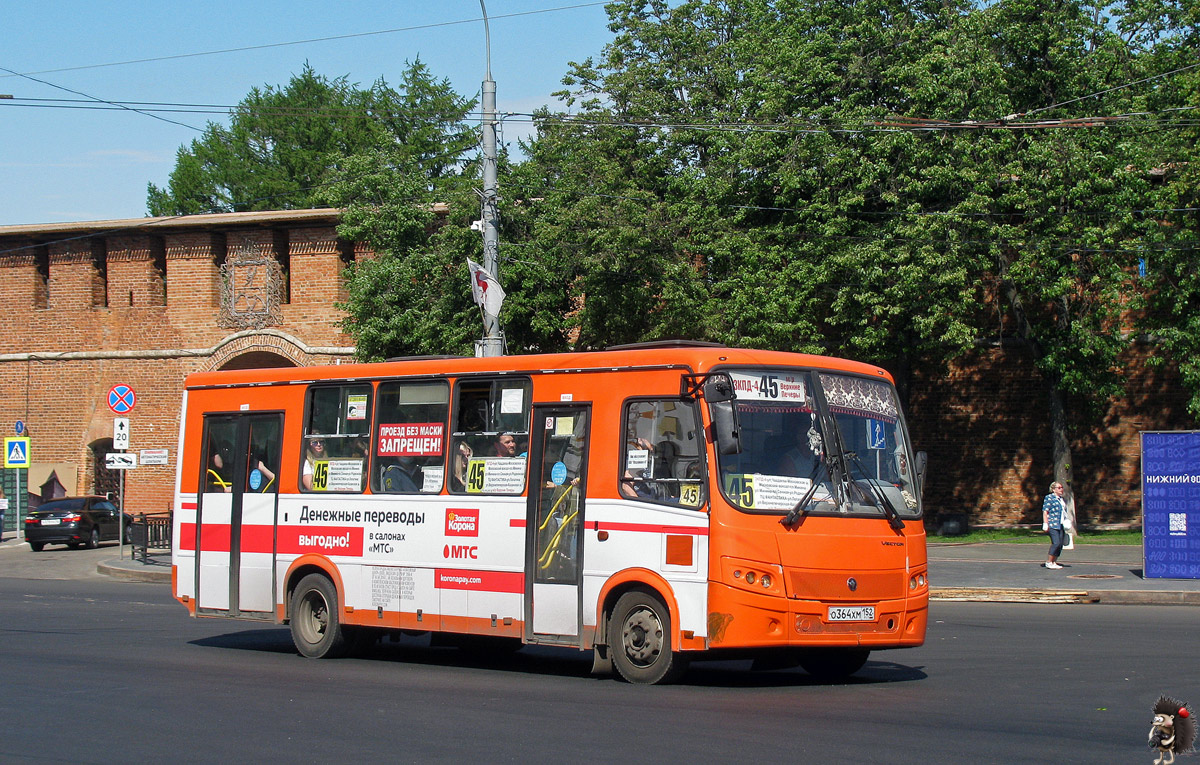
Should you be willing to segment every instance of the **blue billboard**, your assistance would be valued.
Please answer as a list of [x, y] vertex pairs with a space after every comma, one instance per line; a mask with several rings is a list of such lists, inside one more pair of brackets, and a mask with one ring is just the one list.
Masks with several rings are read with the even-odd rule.
[[1141, 432], [1144, 571], [1145, 578], [1200, 579], [1200, 431], [1180, 431], [1176, 432]]

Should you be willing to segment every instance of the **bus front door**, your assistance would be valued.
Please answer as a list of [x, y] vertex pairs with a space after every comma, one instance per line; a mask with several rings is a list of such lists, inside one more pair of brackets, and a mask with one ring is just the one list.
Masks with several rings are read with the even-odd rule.
[[590, 407], [586, 405], [534, 406], [530, 440], [530, 480], [526, 527], [527, 534], [525, 638], [527, 642], [551, 643], [577, 645], [580, 640], [582, 549], [582, 530], [584, 522]]
[[205, 421], [202, 487], [197, 513], [197, 548], [199, 560], [196, 585], [198, 611], [251, 618], [274, 618], [274, 562], [277, 479], [283, 415], [273, 414], [209, 416]]

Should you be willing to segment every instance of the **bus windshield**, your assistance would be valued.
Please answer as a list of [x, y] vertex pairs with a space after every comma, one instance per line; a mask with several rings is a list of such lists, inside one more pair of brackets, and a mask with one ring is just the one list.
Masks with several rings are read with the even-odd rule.
[[763, 369], [731, 371], [740, 430], [741, 452], [719, 456], [720, 485], [727, 499], [740, 510], [775, 513], [840, 514], [913, 518], [921, 516], [911, 452], [894, 388], [884, 381], [834, 373]]

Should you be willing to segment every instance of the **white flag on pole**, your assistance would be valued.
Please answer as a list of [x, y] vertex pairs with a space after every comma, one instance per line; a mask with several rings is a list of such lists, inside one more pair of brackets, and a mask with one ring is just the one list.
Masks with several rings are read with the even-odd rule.
[[497, 279], [493, 276], [482, 266], [468, 258], [471, 281], [472, 294], [474, 302], [480, 306], [487, 315], [498, 316], [502, 304], [505, 297], [505, 293]]

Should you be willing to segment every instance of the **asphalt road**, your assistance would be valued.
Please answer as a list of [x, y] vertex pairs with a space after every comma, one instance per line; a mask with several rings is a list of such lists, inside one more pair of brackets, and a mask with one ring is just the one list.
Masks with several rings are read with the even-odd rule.
[[573, 651], [527, 648], [510, 657], [488, 660], [412, 640], [376, 648], [369, 659], [308, 661], [295, 654], [285, 627], [189, 618], [161, 584], [126, 583], [87, 573], [55, 578], [45, 574], [80, 564], [101, 551], [63, 551], [80, 558], [48, 567], [25, 548], [0, 550], [0, 760], [7, 762], [336, 762], [376, 760], [402, 762], [635, 761], [927, 763], [991, 762], [1120, 763], [1154, 761], [1145, 743], [1153, 700], [1163, 691], [1200, 703], [1195, 609], [1172, 607], [935, 603], [926, 647], [879, 654], [849, 683], [822, 686], [800, 670], [756, 672], [745, 662], [697, 663], [680, 686], [645, 687], [589, 677], [589, 657]]

